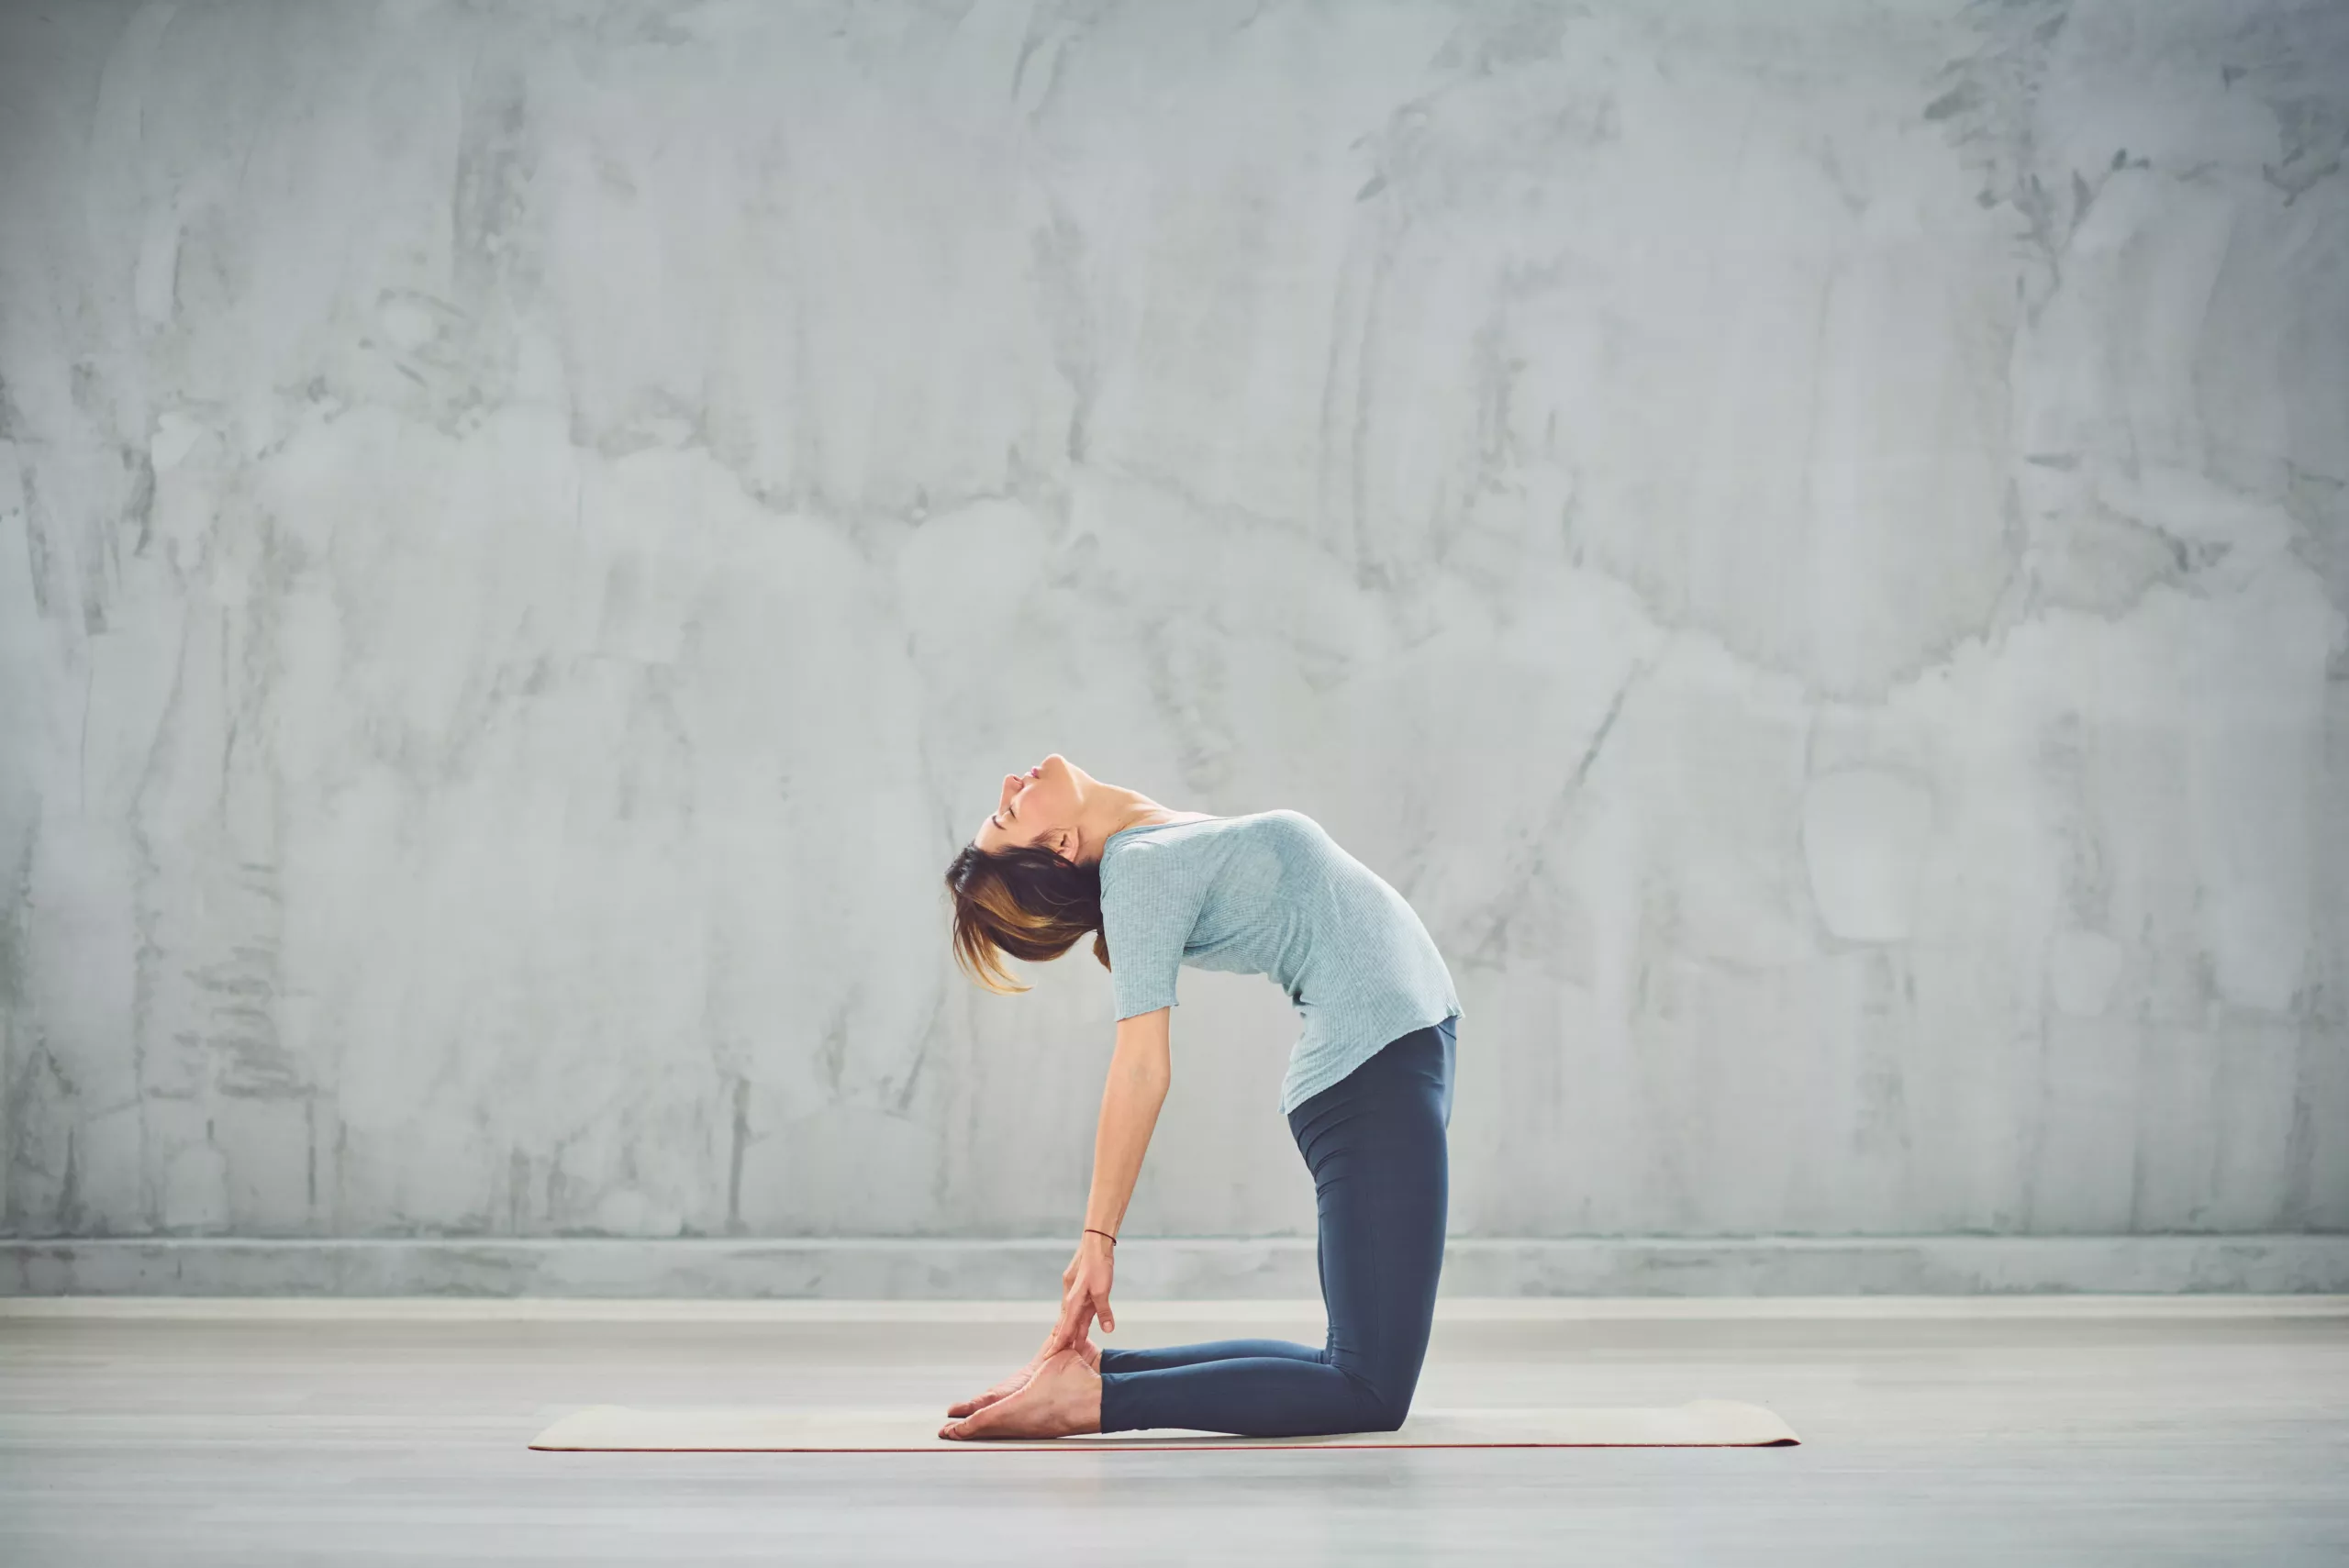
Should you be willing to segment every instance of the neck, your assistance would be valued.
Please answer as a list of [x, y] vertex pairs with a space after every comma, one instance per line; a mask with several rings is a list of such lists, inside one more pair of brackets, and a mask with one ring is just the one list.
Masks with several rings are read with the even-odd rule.
[[1125, 828], [1179, 814], [1137, 791], [1095, 782], [1087, 790], [1086, 809], [1080, 817], [1081, 863], [1097, 863], [1109, 836]]

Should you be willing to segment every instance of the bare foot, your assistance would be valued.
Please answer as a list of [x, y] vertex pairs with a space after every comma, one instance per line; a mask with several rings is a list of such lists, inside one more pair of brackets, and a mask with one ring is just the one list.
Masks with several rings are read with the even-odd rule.
[[963, 1419], [950, 1422], [941, 1429], [940, 1436], [952, 1440], [1052, 1438], [1097, 1432], [1100, 1429], [1101, 1378], [1072, 1347], [1048, 1359], [1018, 1390]]
[[[975, 1397], [961, 1401], [950, 1407], [946, 1414], [957, 1418], [968, 1416], [1017, 1392], [1028, 1383], [1047, 1358], [1041, 1354], [1029, 1363]], [[1087, 1339], [1073, 1347], [1089, 1370], [1098, 1373], [1101, 1353], [1100, 1349]]]

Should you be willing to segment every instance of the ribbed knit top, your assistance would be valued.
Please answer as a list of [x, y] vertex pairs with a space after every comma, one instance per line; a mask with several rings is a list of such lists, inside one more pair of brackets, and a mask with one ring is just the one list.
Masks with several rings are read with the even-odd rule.
[[1101, 908], [1118, 1020], [1176, 1005], [1177, 966], [1268, 975], [1284, 989], [1305, 1021], [1280, 1091], [1282, 1113], [1347, 1075], [1393, 1039], [1460, 1015], [1461, 1006], [1446, 965], [1416, 912], [1388, 884], [1342, 849], [1310, 817], [1295, 810], [1276, 809], [1231, 817], [1141, 825], [1110, 835], [1099, 861]]

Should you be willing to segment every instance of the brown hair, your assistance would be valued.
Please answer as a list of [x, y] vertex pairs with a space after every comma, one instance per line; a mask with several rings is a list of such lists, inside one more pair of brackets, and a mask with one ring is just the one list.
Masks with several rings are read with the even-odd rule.
[[1006, 954], [1030, 962], [1057, 959], [1088, 931], [1095, 934], [1093, 952], [1105, 969], [1111, 967], [1105, 936], [1101, 931], [1098, 866], [1070, 862], [1052, 851], [1034, 846], [1014, 846], [990, 852], [966, 843], [952, 860], [944, 879], [954, 902], [952, 942], [956, 962], [984, 988], [998, 994], [1020, 994], [1033, 987], [1014, 983], [1001, 962]]

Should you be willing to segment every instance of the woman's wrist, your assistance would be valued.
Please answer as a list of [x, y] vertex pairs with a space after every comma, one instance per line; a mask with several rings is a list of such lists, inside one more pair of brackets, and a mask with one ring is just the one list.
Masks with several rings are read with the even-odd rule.
[[1097, 1237], [1105, 1239], [1107, 1244], [1112, 1247], [1116, 1244], [1117, 1237], [1107, 1230], [1091, 1227], [1085, 1227], [1084, 1232], [1085, 1237]]

